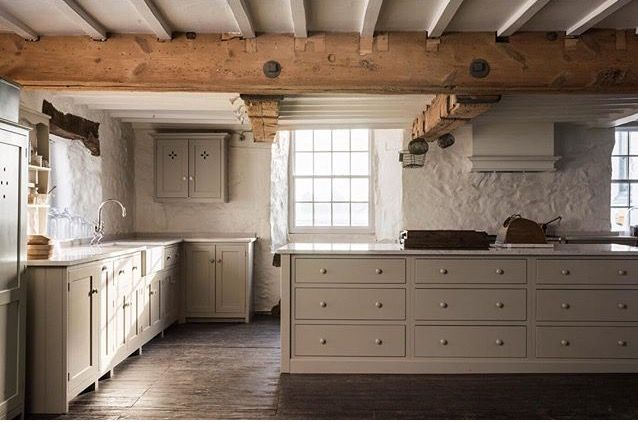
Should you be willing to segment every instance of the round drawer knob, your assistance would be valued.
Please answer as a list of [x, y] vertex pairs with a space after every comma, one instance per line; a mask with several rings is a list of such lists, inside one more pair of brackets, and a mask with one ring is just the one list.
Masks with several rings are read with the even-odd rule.
[[504, 304], [502, 302], [498, 302], [494, 305], [496, 305], [496, 307], [500, 309], [504, 307]]
[[617, 307], [620, 309], [627, 309], [627, 305], [623, 303], [618, 303]]
[[619, 346], [624, 347], [627, 345], [627, 342], [623, 340], [620, 340], [617, 342]]
[[327, 342], [328, 341], [324, 338], [320, 338], [319, 342], [321, 343], [319, 344], [325, 345]]
[[448, 273], [447, 269], [443, 268], [439, 270], [440, 274], [446, 274]]
[[504, 270], [499, 268], [500, 269], [496, 269], [496, 274], [500, 275], [504, 274]]
[[380, 302], [379, 301], [375, 302], [375, 307], [380, 308], [384, 307], [382, 306], [384, 305]]
[[318, 271], [322, 274], [326, 274], [327, 273], [327, 269], [323, 268], [322, 268]]
[[567, 340], [561, 340], [561, 345], [564, 346], [569, 346], [570, 344], [571, 343]]
[[376, 274], [380, 274], [379, 275], [383, 273], [383, 270], [380, 268], [378, 268], [375, 270]]
[[324, 301], [321, 301], [320, 303], [320, 307], [325, 308], [327, 305], [328, 304]]
[[619, 276], [623, 276], [627, 275], [627, 271], [625, 270], [618, 270], [618, 274]]
[[380, 339], [379, 338], [375, 339], [375, 344], [380, 345], [384, 344], [382, 343], [384, 342]]
[[442, 308], [447, 308], [448, 306], [448, 304], [444, 302], [442, 302], [438, 305]]
[[440, 344], [445, 346], [446, 344], [447, 346], [448, 342], [446, 339], [441, 339], [440, 342]]
[[494, 342], [498, 345], [501, 346], [504, 344], [504, 341], [500, 339], [498, 339]]
[[561, 306], [562, 309], [569, 309], [570, 307], [571, 306], [567, 303], [562, 303]]
[[564, 269], [561, 271], [562, 275], [565, 275], [566, 276], [570, 274], [570, 271], [566, 269]]

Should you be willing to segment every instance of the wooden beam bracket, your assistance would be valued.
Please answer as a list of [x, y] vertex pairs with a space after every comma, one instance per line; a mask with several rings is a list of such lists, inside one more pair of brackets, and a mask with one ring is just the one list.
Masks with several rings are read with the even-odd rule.
[[255, 142], [267, 142], [274, 143], [278, 127], [278, 123], [280, 103], [283, 99], [283, 96], [259, 95], [241, 94], [241, 98], [246, 106], [246, 111], [252, 127], [254, 139]]
[[90, 151], [93, 156], [100, 156], [99, 128], [100, 124], [72, 114], [66, 114], [59, 111], [48, 101], [44, 99], [41, 112], [51, 117], [50, 122], [50, 133], [68, 139], [77, 140], [81, 140]]

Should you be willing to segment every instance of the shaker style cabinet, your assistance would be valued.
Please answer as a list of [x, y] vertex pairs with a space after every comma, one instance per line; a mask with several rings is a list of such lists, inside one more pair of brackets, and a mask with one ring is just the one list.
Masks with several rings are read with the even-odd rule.
[[186, 200], [204, 202], [227, 202], [227, 134], [223, 133], [189, 134], [174, 134], [164, 133], [155, 135], [155, 199], [161, 201]]

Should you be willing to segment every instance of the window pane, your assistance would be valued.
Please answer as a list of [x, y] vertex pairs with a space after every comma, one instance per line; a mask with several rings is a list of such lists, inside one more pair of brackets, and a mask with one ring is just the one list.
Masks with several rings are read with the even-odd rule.
[[369, 183], [368, 178], [357, 178], [351, 180], [351, 187], [352, 185], [351, 194], [351, 201], [363, 201], [367, 202], [369, 199]]
[[321, 178], [317, 179], [314, 179], [314, 201], [331, 201], [331, 179], [325, 178]]
[[628, 145], [627, 132], [623, 131], [617, 131], [615, 134], [615, 143], [614, 148], [611, 155], [628, 155]]
[[296, 130], [295, 133], [295, 137], [294, 141], [296, 146], [294, 146], [296, 151], [312, 151], [313, 145], [313, 139], [312, 130]]
[[629, 132], [629, 154], [632, 155], [638, 155], [638, 131], [633, 131]]
[[332, 154], [332, 175], [350, 175], [350, 152], [337, 152]]
[[368, 226], [368, 203], [351, 203], [351, 226]]
[[612, 179], [627, 179], [628, 175], [628, 161], [627, 157], [612, 157]]
[[[631, 179], [638, 179], [638, 158], [631, 157], [630, 159], [629, 157], [629, 167], [628, 171], [630, 180]], [[612, 175], [613, 177], [613, 172]]]
[[295, 181], [295, 201], [312, 201], [313, 195], [313, 186], [311, 178], [296, 178]]
[[611, 231], [619, 231], [624, 229], [627, 210], [626, 208], [612, 208], [610, 213]]
[[[631, 183], [630, 186], [630, 206], [637, 206], [638, 204], [638, 183]], [[634, 213], [632, 210], [632, 216], [631, 214], [632, 219], [637, 219], [631, 223], [638, 223], [638, 213]]]
[[331, 151], [331, 130], [314, 130], [314, 147], [315, 151]]
[[350, 204], [346, 203], [336, 203], [332, 205], [333, 213], [333, 226], [348, 226], [350, 223]]
[[347, 129], [342, 129], [338, 130], [333, 130], [332, 135], [332, 147], [333, 151], [349, 151], [350, 144], [349, 137], [351, 132]]
[[314, 226], [331, 226], [331, 203], [314, 203]]
[[295, 153], [295, 175], [313, 175], [313, 154], [304, 152], [305, 153]]
[[295, 226], [312, 226], [313, 220], [313, 203], [295, 203]]
[[368, 151], [368, 141], [369, 131], [366, 129], [353, 129], [351, 132], [351, 151]]
[[357, 152], [351, 154], [351, 175], [358, 175], [365, 176], [369, 174], [369, 160], [367, 152]]
[[612, 183], [611, 188], [611, 206], [628, 206], [629, 194], [629, 183]]
[[350, 179], [346, 178], [333, 178], [333, 201], [350, 201]]
[[327, 153], [321, 152], [323, 153], [314, 153], [314, 175], [331, 175], [331, 153]]

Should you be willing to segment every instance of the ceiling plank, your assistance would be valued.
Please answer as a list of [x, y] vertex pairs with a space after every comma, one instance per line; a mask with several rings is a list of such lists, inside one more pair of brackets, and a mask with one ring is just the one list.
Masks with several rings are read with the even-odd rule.
[[28, 26], [17, 18], [6, 11], [0, 8], [0, 26], [5, 28], [8, 30], [13, 32], [23, 38], [30, 41], [36, 41], [39, 39], [39, 35], [33, 30]]
[[507, 37], [512, 35], [516, 32], [551, 0], [527, 0], [524, 4], [519, 7], [516, 11], [497, 31], [497, 36], [502, 37]]
[[246, 110], [252, 129], [255, 142], [267, 142], [274, 143], [278, 127], [279, 114], [280, 104], [283, 98], [282, 96], [260, 95], [243, 95], [242, 93], [241, 97], [245, 104]]
[[436, 38], [441, 36], [461, 5], [463, 0], [441, 0], [439, 7], [430, 25], [427, 29], [427, 36], [431, 38]]
[[172, 30], [165, 18], [153, 2], [153, 0], [129, 0], [143, 19], [144, 19], [158, 39], [163, 40], [172, 40]]
[[59, 10], [62, 12], [71, 20], [84, 30], [84, 32], [94, 40], [103, 41], [107, 39], [108, 35], [104, 26], [91, 16], [74, 0], [55, 0], [55, 3]]
[[298, 38], [308, 38], [307, 27], [307, 9], [308, 11], [306, 0], [289, 0], [289, 2], [291, 13], [293, 30], [294, 36]]
[[591, 28], [596, 24], [633, 0], [605, 0], [605, 1], [569, 28], [567, 29], [566, 34], [568, 36], [577, 36], [582, 34]]
[[245, 0], [226, 0], [235, 21], [243, 38], [255, 38], [254, 28], [250, 14]]
[[360, 37], [373, 37], [376, 25], [379, 15], [383, 0], [365, 0], [363, 17], [360, 29]]

